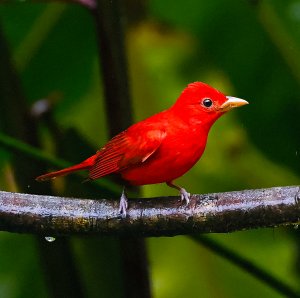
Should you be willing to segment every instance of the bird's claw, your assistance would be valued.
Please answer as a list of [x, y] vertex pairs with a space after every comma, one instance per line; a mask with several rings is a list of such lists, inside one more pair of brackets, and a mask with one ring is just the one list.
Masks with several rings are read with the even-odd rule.
[[120, 198], [119, 207], [119, 212], [122, 216], [123, 217], [125, 218], [127, 213], [126, 212], [128, 208], [128, 202], [125, 192], [125, 190], [123, 190], [123, 191]]
[[187, 206], [188, 205], [189, 205], [191, 194], [184, 189], [185, 188], [180, 188], [181, 201], [185, 201]]

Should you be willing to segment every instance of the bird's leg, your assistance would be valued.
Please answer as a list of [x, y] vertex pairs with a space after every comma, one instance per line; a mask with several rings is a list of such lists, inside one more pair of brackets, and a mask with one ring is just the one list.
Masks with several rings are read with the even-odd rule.
[[126, 217], [126, 212], [128, 208], [128, 202], [127, 197], [125, 191], [125, 187], [124, 185], [123, 190], [120, 198], [119, 209], [119, 213], [125, 217]]
[[170, 182], [166, 182], [166, 183], [168, 186], [176, 189], [179, 190], [181, 197], [181, 201], [185, 201], [187, 206], [189, 203], [191, 194], [188, 192], [183, 188], [174, 184], [173, 185], [173, 181], [168, 181]]

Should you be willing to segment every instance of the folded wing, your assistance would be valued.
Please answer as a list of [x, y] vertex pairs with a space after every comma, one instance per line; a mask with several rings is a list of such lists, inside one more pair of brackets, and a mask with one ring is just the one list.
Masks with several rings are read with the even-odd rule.
[[130, 130], [124, 131], [113, 138], [101, 149], [97, 152], [94, 164], [90, 169], [89, 176], [90, 179], [94, 180], [109, 174], [119, 172], [130, 167], [136, 166], [146, 161], [157, 151], [166, 135], [165, 131], [154, 129], [156, 130], [140, 131]]

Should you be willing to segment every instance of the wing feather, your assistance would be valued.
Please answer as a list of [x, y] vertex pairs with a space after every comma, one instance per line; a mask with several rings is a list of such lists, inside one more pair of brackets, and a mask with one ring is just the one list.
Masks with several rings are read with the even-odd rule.
[[137, 165], [146, 161], [159, 147], [166, 134], [164, 131], [156, 129], [154, 130], [150, 130], [146, 132], [138, 133], [130, 130], [124, 131], [113, 138], [101, 149], [97, 152], [97, 156], [94, 164], [89, 173], [89, 178], [93, 180], [109, 174], [119, 172], [129, 167]]

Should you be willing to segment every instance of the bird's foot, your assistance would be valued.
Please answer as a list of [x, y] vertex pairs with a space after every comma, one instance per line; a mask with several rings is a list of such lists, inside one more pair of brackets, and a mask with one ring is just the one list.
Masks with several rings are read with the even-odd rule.
[[180, 189], [181, 201], [185, 201], [187, 206], [188, 205], [189, 205], [191, 194], [185, 190], [185, 189], [181, 187]]
[[173, 181], [169, 181], [165, 183], [168, 185], [168, 186], [176, 189], [179, 190], [181, 197], [181, 201], [185, 201], [186, 203], [186, 205], [188, 205], [190, 201], [191, 194], [188, 192], [183, 188], [179, 186], [174, 184]]
[[120, 199], [119, 208], [119, 212], [122, 216], [123, 217], [125, 218], [126, 216], [126, 212], [128, 208], [128, 202], [127, 197], [125, 192], [125, 188], [124, 188], [121, 195]]

